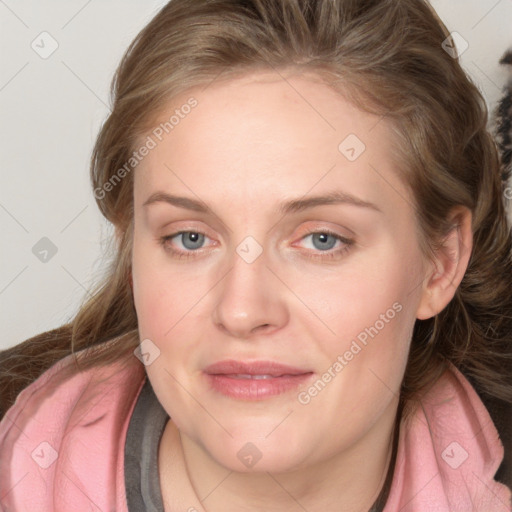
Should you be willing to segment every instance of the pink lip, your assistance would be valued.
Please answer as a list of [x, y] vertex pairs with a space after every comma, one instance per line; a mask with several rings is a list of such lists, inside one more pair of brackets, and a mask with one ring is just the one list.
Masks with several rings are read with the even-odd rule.
[[[262, 361], [246, 362], [231, 360], [226, 360], [210, 365], [204, 369], [205, 376], [211, 388], [229, 397], [244, 400], [260, 400], [290, 391], [301, 385], [313, 375], [312, 370], [302, 369], [270, 361]], [[260, 378], [252, 378], [248, 376], [260, 376]]]

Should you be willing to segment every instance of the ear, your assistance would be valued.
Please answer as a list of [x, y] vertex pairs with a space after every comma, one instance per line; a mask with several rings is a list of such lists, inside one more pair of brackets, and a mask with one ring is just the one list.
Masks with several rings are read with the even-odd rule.
[[450, 215], [453, 227], [443, 240], [440, 248], [436, 250], [434, 261], [430, 263], [424, 283], [420, 302], [418, 306], [416, 317], [421, 320], [427, 319], [436, 315], [446, 307], [453, 297], [466, 271], [471, 254], [473, 244], [472, 223], [472, 215], [469, 209], [460, 206], [453, 209]]

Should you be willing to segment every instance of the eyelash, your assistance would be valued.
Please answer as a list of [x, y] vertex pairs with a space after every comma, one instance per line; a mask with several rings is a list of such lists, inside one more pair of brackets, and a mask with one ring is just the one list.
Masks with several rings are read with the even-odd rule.
[[[307, 253], [305, 257], [312, 259], [332, 260], [340, 257], [351, 249], [351, 247], [355, 241], [342, 236], [328, 229], [324, 229], [322, 230], [315, 230], [304, 234], [301, 240], [313, 234], [324, 234], [332, 236], [346, 245], [342, 247], [334, 250], [332, 249], [328, 251], [320, 251], [320, 253]], [[179, 235], [189, 233], [194, 233], [203, 235], [207, 238], [207, 235], [201, 231], [185, 230], [161, 237], [158, 242], [163, 246], [165, 250], [171, 253], [173, 257], [180, 259], [186, 259], [195, 258], [194, 254], [200, 250], [182, 252], [173, 248], [168, 244], [169, 240]]]

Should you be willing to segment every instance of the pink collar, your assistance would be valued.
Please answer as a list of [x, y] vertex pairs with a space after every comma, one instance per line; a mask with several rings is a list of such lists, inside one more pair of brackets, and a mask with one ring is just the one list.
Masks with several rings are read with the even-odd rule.
[[[97, 368], [75, 375], [64, 383], [59, 378], [59, 369], [72, 362], [70, 358], [62, 360], [25, 389], [0, 423], [0, 509], [13, 510], [89, 510], [93, 505], [103, 510], [126, 511], [124, 476], [124, 449], [127, 430], [132, 411], [143, 384], [146, 370], [134, 356], [126, 366], [115, 364], [103, 369]], [[424, 398], [412, 417], [401, 425], [395, 472], [389, 497], [384, 512], [510, 512], [511, 491], [508, 487], [495, 481], [494, 476], [503, 458], [504, 450], [489, 413], [471, 385], [455, 367], [451, 366]]]
[[494, 476], [504, 456], [504, 449], [494, 424], [486, 408], [469, 382], [452, 364], [421, 401], [413, 416], [401, 428], [395, 471], [390, 494], [383, 512], [511, 512], [511, 492], [508, 487], [494, 480]]

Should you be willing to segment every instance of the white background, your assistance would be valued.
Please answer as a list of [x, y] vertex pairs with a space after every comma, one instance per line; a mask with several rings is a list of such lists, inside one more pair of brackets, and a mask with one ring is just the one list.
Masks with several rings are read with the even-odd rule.
[[[106, 265], [105, 242], [112, 232], [97, 209], [89, 183], [88, 166], [94, 139], [108, 112], [110, 80], [124, 50], [142, 27], [148, 22], [165, 2], [154, 0], [78, 0], [26, 1], [0, 0], [0, 107], [1, 111], [0, 222], [0, 319], [2, 331], [0, 349], [14, 345], [36, 334], [58, 326], [70, 319]], [[512, 0], [433, 0], [432, 3], [450, 30], [459, 32], [470, 45], [461, 58], [462, 64], [483, 92], [490, 107], [494, 108], [508, 73], [497, 64], [506, 48], [512, 45]], [[44, 60], [31, 48], [31, 42], [45, 30], [58, 42], [58, 49]], [[44, 264], [32, 253], [32, 247], [43, 237], [49, 238], [57, 248], [57, 253]]]

